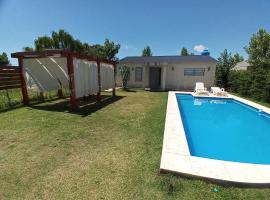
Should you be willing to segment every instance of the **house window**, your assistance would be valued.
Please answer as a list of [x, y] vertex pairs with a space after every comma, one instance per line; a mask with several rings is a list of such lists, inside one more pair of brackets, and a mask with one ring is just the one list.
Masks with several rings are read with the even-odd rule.
[[135, 81], [137, 82], [141, 82], [142, 80], [142, 76], [143, 68], [141, 67], [136, 67], [135, 70]]
[[184, 76], [204, 76], [205, 70], [205, 68], [185, 68], [184, 71]]

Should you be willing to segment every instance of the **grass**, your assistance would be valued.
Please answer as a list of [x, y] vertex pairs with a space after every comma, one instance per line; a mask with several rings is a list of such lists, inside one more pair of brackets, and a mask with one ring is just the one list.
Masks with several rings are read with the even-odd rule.
[[248, 97], [238, 94], [240, 93], [235, 93], [229, 92], [232, 94], [239, 97], [249, 100], [262, 105], [266, 107], [269, 107], [270, 109], [270, 103], [264, 101], [260, 101], [253, 98]]
[[269, 199], [270, 189], [245, 189], [234, 187], [225, 187], [207, 183], [203, 181], [183, 178], [170, 175], [159, 175], [159, 168], [162, 145], [167, 96], [167, 92], [147, 92], [139, 90], [131, 92], [117, 91], [119, 98], [97, 105], [86, 107], [81, 110], [69, 112], [68, 107], [59, 100], [0, 113], [0, 199]]
[[[19, 89], [12, 89], [4, 90], [0, 90], [0, 111], [12, 109], [17, 108], [23, 106], [22, 98], [21, 89], [17, 88]], [[57, 93], [57, 91], [44, 92], [43, 95], [43, 97], [41, 97], [39, 92], [31, 90], [28, 90], [28, 95], [30, 102], [30, 104], [33, 104], [42, 102], [47, 101], [54, 100], [58, 98]], [[69, 91], [65, 89], [63, 89], [63, 94], [66, 98], [69, 94]]]

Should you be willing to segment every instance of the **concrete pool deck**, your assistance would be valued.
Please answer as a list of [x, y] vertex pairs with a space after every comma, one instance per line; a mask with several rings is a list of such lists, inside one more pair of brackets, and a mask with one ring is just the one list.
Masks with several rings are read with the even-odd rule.
[[[190, 153], [185, 133], [176, 97], [176, 93], [195, 94], [192, 92], [184, 92], [170, 91], [168, 95], [168, 99], [166, 117], [164, 133], [162, 153], [160, 167], [160, 173], [173, 173], [186, 176], [196, 177], [219, 182], [224, 183], [231, 183], [250, 186], [270, 186], [270, 165], [242, 163], [226, 161], [192, 156]], [[232, 98], [270, 114], [270, 109], [258, 104], [236, 96], [229, 94], [226, 98]], [[200, 96], [201, 97], [208, 97], [219, 98], [221, 97], [212, 95], [208, 96]]]

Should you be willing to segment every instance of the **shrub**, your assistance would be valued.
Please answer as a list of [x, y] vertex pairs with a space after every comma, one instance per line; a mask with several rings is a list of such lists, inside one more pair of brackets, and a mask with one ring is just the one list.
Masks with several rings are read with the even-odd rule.
[[128, 68], [125, 64], [124, 66], [120, 67], [120, 72], [122, 79], [123, 88], [126, 89], [127, 89], [128, 86], [127, 83], [129, 79], [130, 75], [130, 71], [129, 66]]
[[270, 70], [265, 69], [263, 68], [255, 67], [251, 67], [251, 68], [245, 71], [241, 70], [242, 71], [233, 71], [235, 70], [230, 71], [229, 80], [229, 89], [230, 91], [238, 93], [243, 96], [248, 96], [253, 98], [257, 100], [268, 101], [270, 101]]

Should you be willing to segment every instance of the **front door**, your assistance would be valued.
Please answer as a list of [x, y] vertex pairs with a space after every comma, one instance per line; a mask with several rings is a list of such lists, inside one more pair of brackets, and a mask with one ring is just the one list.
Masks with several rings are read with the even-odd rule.
[[150, 67], [149, 70], [149, 83], [150, 89], [160, 89], [161, 85], [161, 68], [157, 67]]

